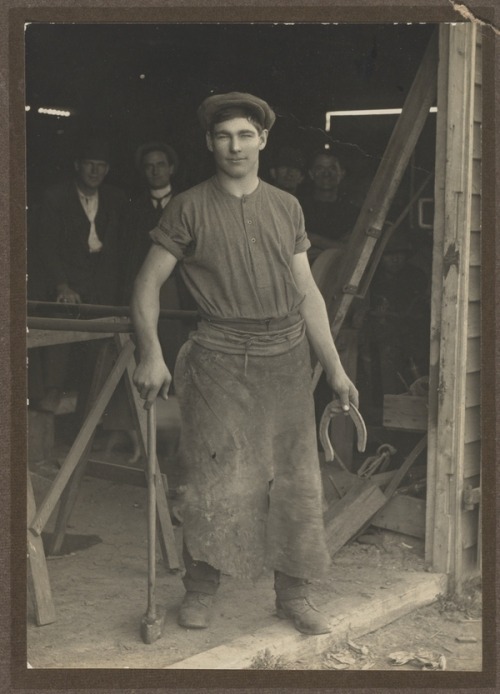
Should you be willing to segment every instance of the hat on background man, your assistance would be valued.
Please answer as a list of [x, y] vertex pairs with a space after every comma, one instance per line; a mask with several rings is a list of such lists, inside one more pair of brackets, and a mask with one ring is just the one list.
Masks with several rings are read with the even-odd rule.
[[205, 131], [209, 131], [215, 119], [216, 114], [223, 110], [230, 108], [243, 108], [251, 111], [264, 129], [270, 130], [274, 123], [276, 117], [274, 112], [266, 102], [258, 97], [247, 93], [237, 92], [232, 92], [224, 94], [218, 94], [212, 95], [205, 99], [200, 106], [197, 113], [200, 124]]
[[170, 165], [174, 167], [174, 174], [177, 169], [179, 162], [178, 156], [175, 150], [169, 144], [159, 141], [151, 141], [140, 145], [136, 150], [135, 155], [135, 163], [138, 169], [141, 170], [143, 157], [147, 154], [153, 151], [160, 151], [165, 153]]
[[95, 137], [93, 136], [82, 139], [78, 145], [76, 155], [78, 160], [82, 160], [86, 159], [90, 160], [110, 162], [111, 155], [109, 142], [105, 139], [101, 137]]

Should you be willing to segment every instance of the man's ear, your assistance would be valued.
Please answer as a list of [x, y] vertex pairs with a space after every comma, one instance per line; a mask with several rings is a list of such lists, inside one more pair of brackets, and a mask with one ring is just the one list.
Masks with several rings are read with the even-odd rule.
[[209, 151], [213, 152], [213, 142], [211, 134], [208, 130], [206, 133], [206, 144]]
[[263, 150], [267, 144], [267, 140], [269, 131], [267, 129], [263, 129], [260, 134], [259, 136], [260, 142], [259, 146], [259, 150]]

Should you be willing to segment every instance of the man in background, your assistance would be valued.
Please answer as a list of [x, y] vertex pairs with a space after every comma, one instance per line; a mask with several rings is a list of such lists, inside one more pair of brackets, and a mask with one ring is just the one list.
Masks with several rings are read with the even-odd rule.
[[[36, 248], [32, 250], [39, 254], [45, 294], [41, 299], [68, 304], [88, 303], [92, 304], [113, 305], [117, 303], [119, 292], [119, 271], [121, 255], [119, 232], [122, 228], [126, 197], [122, 190], [103, 183], [110, 169], [110, 146], [103, 138], [89, 137], [80, 142], [74, 161], [74, 176], [51, 187], [44, 193], [36, 236]], [[53, 411], [57, 409], [68, 374], [71, 349], [67, 344], [46, 348], [45, 356], [44, 379], [46, 391], [39, 404], [40, 409]]]
[[308, 174], [312, 187], [309, 193], [299, 198], [304, 213], [306, 229], [311, 244], [311, 248], [308, 255], [311, 262], [324, 250], [342, 246], [353, 228], [359, 212], [358, 208], [350, 202], [342, 192], [341, 185], [346, 174], [346, 169], [338, 157], [329, 149], [321, 149], [311, 157]]
[[299, 187], [304, 179], [304, 168], [305, 164], [303, 154], [297, 149], [286, 145], [279, 150], [269, 170], [271, 181], [277, 187], [288, 192], [296, 197]]

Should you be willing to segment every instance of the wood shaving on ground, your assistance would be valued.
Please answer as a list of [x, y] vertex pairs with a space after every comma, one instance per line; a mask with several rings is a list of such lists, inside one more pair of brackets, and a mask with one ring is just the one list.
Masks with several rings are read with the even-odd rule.
[[446, 670], [446, 659], [444, 655], [425, 651], [414, 653], [403, 651], [390, 653], [388, 657], [390, 664], [397, 666], [399, 665], [412, 664], [419, 666], [424, 670]]

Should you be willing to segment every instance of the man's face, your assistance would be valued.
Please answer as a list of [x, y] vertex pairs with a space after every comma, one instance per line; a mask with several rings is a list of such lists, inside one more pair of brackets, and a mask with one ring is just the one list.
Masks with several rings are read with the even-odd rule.
[[310, 169], [309, 174], [315, 188], [322, 190], [333, 190], [337, 188], [344, 176], [345, 172], [338, 159], [332, 155], [326, 154], [321, 154], [316, 156]]
[[382, 266], [385, 271], [390, 274], [396, 274], [402, 271], [406, 264], [407, 260], [407, 255], [403, 250], [399, 251], [385, 252], [381, 258]]
[[151, 151], [144, 155], [142, 159], [142, 169], [151, 190], [164, 188], [170, 184], [170, 180], [174, 170], [174, 166], [170, 164], [164, 151]]
[[254, 125], [247, 119], [243, 117], [237, 117], [215, 125], [212, 132], [206, 135], [208, 149], [214, 153], [216, 168], [232, 178], [241, 178], [258, 171], [259, 159], [259, 152], [266, 146], [268, 131], [264, 129], [260, 133]]
[[303, 180], [304, 177], [300, 169], [293, 166], [282, 165], [284, 166], [277, 166], [270, 170], [273, 180], [275, 185], [283, 190], [290, 192], [295, 193], [298, 187]]
[[75, 162], [75, 168], [78, 181], [85, 187], [90, 190], [97, 190], [106, 176], [109, 170], [109, 165], [105, 160], [87, 159], [82, 159]]

